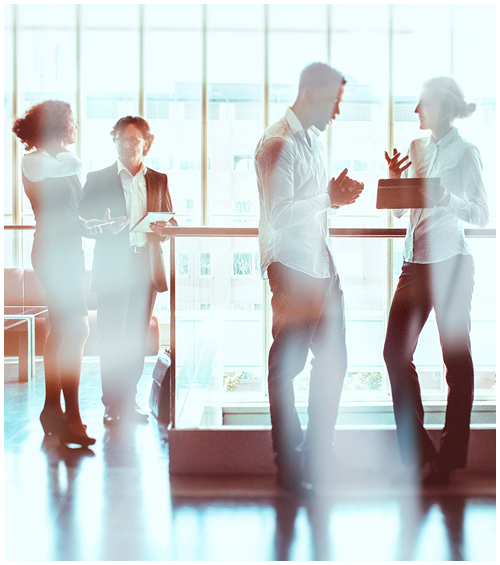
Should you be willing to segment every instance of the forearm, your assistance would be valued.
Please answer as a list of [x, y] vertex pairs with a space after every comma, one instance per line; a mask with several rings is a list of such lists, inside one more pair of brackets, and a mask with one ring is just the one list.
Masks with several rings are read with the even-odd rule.
[[476, 147], [470, 147], [464, 153], [461, 160], [461, 166], [460, 177], [463, 189], [463, 195], [459, 196], [448, 190], [445, 191], [449, 194], [449, 201], [446, 203], [446, 194], [444, 200], [444, 209], [451, 214], [456, 215], [460, 220], [479, 227], [485, 227], [489, 221], [489, 212], [486, 193], [482, 177], [482, 165], [479, 153]]
[[266, 206], [268, 220], [273, 229], [284, 229], [303, 224], [323, 213], [331, 208], [331, 201], [327, 192], [311, 198], [297, 201], [271, 198], [267, 199]]
[[443, 208], [452, 215], [456, 215], [461, 220], [472, 225], [480, 227], [485, 227], [489, 221], [489, 212], [488, 207], [485, 201], [475, 201], [464, 199], [450, 193], [450, 197], [448, 205]]
[[72, 153], [66, 151], [60, 152], [56, 156], [52, 156], [44, 152], [39, 152], [28, 155], [23, 159], [22, 165], [22, 169], [27, 179], [33, 182], [39, 182], [47, 178], [59, 178], [73, 175], [78, 173], [81, 169], [82, 163], [78, 157]]

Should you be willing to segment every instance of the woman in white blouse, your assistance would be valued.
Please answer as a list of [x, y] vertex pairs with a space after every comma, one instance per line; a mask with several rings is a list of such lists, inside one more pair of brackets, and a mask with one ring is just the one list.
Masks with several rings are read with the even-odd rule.
[[[390, 310], [384, 350], [384, 357], [390, 378], [399, 443], [403, 461], [426, 484], [447, 484], [453, 469], [465, 467], [474, 387], [474, 372], [470, 346], [471, 304], [474, 281], [474, 263], [464, 234], [463, 221], [482, 228], [489, 222], [489, 215], [485, 190], [482, 179], [482, 165], [478, 149], [461, 137], [453, 123], [456, 118], [466, 118], [474, 112], [476, 105], [465, 102], [462, 90], [454, 80], [448, 77], [436, 77], [425, 82], [416, 110], [422, 130], [430, 130], [431, 136], [414, 140], [411, 144], [407, 156], [400, 158], [400, 153], [395, 149], [392, 157], [385, 153], [391, 178], [440, 178], [442, 183], [421, 189], [422, 193], [434, 203], [431, 208], [411, 209], [405, 244], [403, 268]], [[419, 335], [433, 307], [435, 312], [449, 389], [445, 424], [438, 451], [424, 428], [424, 414], [418, 378], [413, 359]], [[393, 210], [396, 216], [401, 217], [406, 210]]]
[[[69, 103], [57, 101], [46, 101], [31, 108], [25, 115], [14, 123], [13, 130], [27, 150], [36, 150], [25, 155], [22, 161], [23, 184], [35, 214], [36, 226], [32, 254], [33, 268], [45, 288], [50, 324], [44, 351], [44, 364], [46, 391], [45, 403], [40, 418], [45, 433], [57, 435], [62, 443], [72, 443], [87, 446], [94, 444], [96, 439], [88, 437], [80, 416], [78, 395], [83, 349], [89, 333], [88, 314], [84, 281], [85, 267], [81, 236], [99, 233], [107, 224], [98, 220], [83, 221], [78, 215], [78, 204], [82, 194], [82, 189], [77, 173], [81, 170], [82, 162], [66, 148], [76, 140], [76, 128]], [[65, 409], [64, 414], [61, 405], [61, 391], [64, 397]]]

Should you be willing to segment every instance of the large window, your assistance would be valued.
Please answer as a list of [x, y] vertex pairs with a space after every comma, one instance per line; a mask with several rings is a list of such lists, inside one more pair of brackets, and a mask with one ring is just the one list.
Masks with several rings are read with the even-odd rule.
[[[332, 217], [330, 227], [405, 228], [409, 218], [398, 219], [375, 207], [376, 185], [387, 173], [383, 152], [394, 147], [405, 152], [411, 140], [427, 134], [420, 131], [414, 111], [423, 81], [435, 75], [453, 75], [477, 110], [470, 119], [456, 121], [461, 134], [475, 144], [481, 152], [491, 214], [490, 227], [496, 226], [496, 113], [495, 6], [482, 4], [244, 5], [144, 4], [20, 5], [5, 5], [4, 68], [4, 219], [7, 224], [34, 224], [32, 209], [22, 190], [20, 165], [23, 149], [11, 133], [12, 121], [32, 105], [46, 99], [67, 100], [72, 106], [80, 129], [75, 150], [83, 160], [82, 184], [88, 172], [112, 165], [117, 155], [109, 133], [117, 119], [130, 113], [147, 118], [156, 137], [145, 164], [168, 174], [176, 218], [181, 226], [258, 227], [259, 203], [253, 161], [254, 149], [265, 127], [277, 120], [295, 99], [301, 68], [314, 61], [328, 61], [345, 75], [347, 82], [338, 118], [321, 136], [328, 175], [336, 175], [345, 167], [367, 186], [361, 198]], [[230, 321], [224, 330], [231, 352], [219, 350], [213, 361], [220, 364], [221, 390], [231, 396], [245, 389], [264, 393], [265, 347], [269, 345], [269, 294], [262, 291], [256, 238], [178, 239], [177, 244], [178, 307], [185, 339], [198, 340], [200, 328], [210, 328], [222, 310]], [[350, 364], [344, 392], [354, 398], [390, 393], [381, 353], [388, 308], [401, 266], [402, 240], [336, 238], [331, 243], [345, 291], [349, 325], [348, 343]], [[495, 240], [476, 239], [471, 242], [477, 269], [473, 311], [473, 337], [477, 391], [493, 391], [495, 384], [491, 340], [494, 330], [495, 282], [491, 268]], [[424, 392], [444, 399], [446, 388], [435, 325], [431, 319], [418, 347], [416, 360]], [[14, 265], [30, 265], [31, 237], [7, 236], [5, 256]], [[158, 297], [156, 310], [161, 324], [168, 324], [169, 297], [166, 293]], [[298, 393], [306, 395], [308, 368], [296, 383]], [[251, 335], [255, 341], [247, 354], [232, 342], [248, 345]], [[91, 261], [92, 242], [86, 242], [87, 268]], [[182, 350], [186, 360], [192, 354]]]
[[[401, 4], [360, 5], [21, 5], [5, 6], [4, 70], [6, 163], [10, 163], [11, 120], [39, 101], [54, 97], [72, 103], [80, 129], [76, 150], [84, 160], [82, 175], [113, 163], [116, 154], [109, 132], [118, 118], [128, 114], [142, 114], [150, 123], [156, 138], [146, 164], [169, 174], [172, 195], [181, 225], [258, 225], [258, 203], [252, 154], [265, 126], [279, 118], [295, 98], [300, 70], [311, 61], [328, 61], [345, 75], [347, 83], [339, 117], [322, 137], [329, 174], [336, 175], [347, 165], [353, 176], [365, 182], [367, 189], [356, 204], [341, 211], [334, 220], [334, 226], [383, 227], [394, 223], [388, 213], [374, 209], [376, 181], [386, 173], [383, 151], [392, 145], [405, 152], [411, 139], [421, 136], [414, 110], [423, 81], [435, 75], [453, 75], [464, 89], [467, 98], [479, 107], [470, 119], [456, 122], [462, 134], [478, 146], [483, 159], [484, 176], [492, 212], [491, 228], [495, 225], [495, 130], [496, 116], [495, 5]], [[4, 208], [6, 223], [32, 222], [31, 206], [22, 194], [18, 172], [22, 148], [14, 142], [15, 172], [6, 166]], [[248, 202], [252, 205], [235, 215], [234, 201]], [[393, 225], [407, 225], [405, 217]]]

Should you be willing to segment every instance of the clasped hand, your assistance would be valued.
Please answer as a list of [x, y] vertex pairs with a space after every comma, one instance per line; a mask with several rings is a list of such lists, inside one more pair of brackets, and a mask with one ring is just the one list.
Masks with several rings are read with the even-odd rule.
[[347, 175], [348, 171], [346, 167], [335, 180], [333, 176], [328, 185], [328, 191], [331, 201], [332, 207], [337, 207], [351, 204], [355, 202], [363, 190], [364, 188], [364, 183], [350, 179]]

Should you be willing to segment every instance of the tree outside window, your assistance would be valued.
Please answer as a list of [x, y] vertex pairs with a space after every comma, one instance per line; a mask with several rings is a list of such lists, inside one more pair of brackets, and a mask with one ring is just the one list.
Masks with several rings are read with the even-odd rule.
[[209, 252], [200, 252], [200, 276], [211, 276], [212, 274], [211, 263], [211, 253]]
[[253, 273], [253, 260], [252, 253], [246, 252], [233, 252], [233, 276], [251, 276]]
[[252, 201], [248, 200], [245, 201], [241, 200], [233, 200], [233, 213], [238, 214], [250, 214], [251, 209], [252, 205]]
[[178, 253], [177, 256], [176, 265], [177, 271], [177, 275], [182, 276], [188, 276], [188, 253]]

